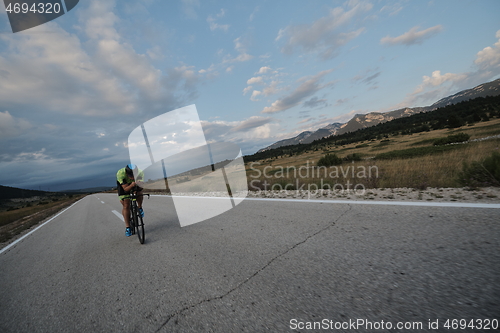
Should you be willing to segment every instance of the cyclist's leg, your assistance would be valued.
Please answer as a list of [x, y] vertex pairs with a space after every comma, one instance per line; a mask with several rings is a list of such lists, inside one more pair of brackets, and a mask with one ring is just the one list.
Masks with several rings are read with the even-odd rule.
[[138, 208], [142, 208], [143, 198], [142, 193], [143, 195], [143, 190], [141, 187], [137, 193], [138, 195], [137, 200]]
[[139, 213], [141, 217], [144, 217], [144, 211], [142, 207], [143, 198], [142, 194], [143, 194], [142, 190], [138, 192], [137, 202], [138, 208]]
[[122, 214], [124, 218], [125, 223], [127, 228], [130, 227], [130, 200], [128, 196], [125, 196], [127, 197], [120, 200], [120, 201], [122, 205]]

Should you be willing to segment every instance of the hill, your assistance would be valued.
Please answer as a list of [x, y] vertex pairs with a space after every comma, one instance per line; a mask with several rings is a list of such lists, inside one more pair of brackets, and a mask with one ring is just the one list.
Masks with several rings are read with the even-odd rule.
[[389, 112], [383, 113], [377, 112], [373, 112], [366, 114], [358, 114], [353, 117], [350, 121], [342, 125], [336, 135], [340, 135], [345, 133], [352, 132], [365, 128], [373, 126], [396, 119], [413, 115], [422, 112], [430, 111], [430, 107], [420, 107], [418, 108], [404, 108], [397, 110]]
[[310, 143], [316, 140], [331, 136], [336, 136], [370, 127], [400, 118], [407, 117], [420, 113], [432, 111], [448, 106], [480, 97], [495, 96], [500, 95], [500, 78], [493, 81], [479, 85], [473, 88], [461, 91], [453, 95], [441, 99], [430, 106], [420, 107], [404, 108], [388, 112], [373, 112], [366, 114], [357, 114], [345, 124], [335, 123], [323, 128], [321, 128], [316, 131], [306, 131], [293, 138], [282, 140], [258, 151], [257, 153], [285, 146]]
[[432, 110], [442, 107], [447, 106], [461, 102], [466, 101], [479, 97], [495, 96], [500, 95], [500, 79], [496, 80], [482, 84], [471, 89], [465, 90], [458, 93], [442, 99], [430, 106]]
[[110, 186], [103, 186], [99, 187], [88, 188], [82, 189], [70, 190], [58, 191], [61, 193], [73, 194], [92, 193], [102, 192], [112, 190], [112, 187]]
[[0, 199], [4, 199], [25, 198], [37, 196], [44, 196], [52, 194], [52, 192], [41, 191], [35, 190], [29, 190], [11, 187], [5, 186], [0, 185]]
[[342, 125], [342, 123], [333, 123], [325, 127], [321, 128], [316, 131], [305, 131], [301, 133], [295, 137], [289, 139], [285, 139], [277, 142], [269, 146], [258, 151], [258, 152], [262, 152], [268, 150], [278, 148], [284, 146], [300, 144], [309, 143], [313, 142], [313, 141], [337, 134], [338, 131]]

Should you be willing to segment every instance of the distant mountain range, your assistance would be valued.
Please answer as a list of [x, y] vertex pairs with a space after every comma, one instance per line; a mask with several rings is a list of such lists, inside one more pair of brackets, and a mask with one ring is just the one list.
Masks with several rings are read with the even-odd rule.
[[301, 133], [295, 137], [288, 139], [281, 140], [269, 146], [258, 151], [260, 152], [280, 147], [285, 146], [291, 145], [295, 145], [301, 143], [303, 144], [310, 143], [316, 140], [333, 135], [336, 135], [339, 130], [343, 124], [341, 123], [334, 123], [314, 131], [305, 131]]
[[345, 123], [333, 123], [327, 126], [314, 131], [306, 131], [301, 133], [295, 137], [287, 139], [281, 140], [273, 144], [258, 151], [261, 152], [280, 147], [302, 143], [310, 143], [318, 139], [321, 139], [329, 136], [342, 134], [355, 131], [399, 118], [410, 116], [417, 113], [432, 111], [438, 108], [458, 103], [479, 97], [494, 96], [500, 95], [500, 79], [479, 85], [471, 89], [464, 90], [453, 95], [443, 98], [430, 106], [424, 107], [403, 108], [401, 109], [383, 113], [379, 112], [373, 112], [366, 114], [357, 114], [352, 119]]
[[24, 198], [25, 198], [37, 196], [44, 196], [51, 192], [48, 192], [36, 190], [29, 190], [11, 187], [5, 186], [0, 185], [0, 199]]
[[383, 113], [377, 112], [373, 112], [366, 114], [358, 114], [354, 116], [351, 120], [346, 123], [342, 125], [337, 134], [338, 135], [377, 125], [378, 124], [393, 120], [398, 118], [407, 117], [417, 113], [431, 111], [430, 107], [419, 107], [415, 108], [404, 108], [397, 110]]
[[[74, 193], [96, 193], [100, 192], [109, 191], [113, 189], [114, 188], [111, 186], [103, 186], [99, 187], [95, 187], [82, 189], [71, 190], [67, 190], [59, 191], [57, 192], [69, 193], [67, 194]], [[115, 189], [116, 187], [116, 186], [114, 187]]]

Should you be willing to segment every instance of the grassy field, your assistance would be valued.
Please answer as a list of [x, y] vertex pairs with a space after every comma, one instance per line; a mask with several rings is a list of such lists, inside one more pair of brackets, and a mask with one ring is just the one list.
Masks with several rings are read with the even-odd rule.
[[[462, 169], [463, 163], [482, 160], [495, 151], [500, 151], [500, 139], [498, 138], [475, 142], [442, 146], [433, 146], [434, 140], [458, 133], [467, 133], [471, 140], [500, 135], [500, 118], [489, 121], [454, 129], [442, 129], [410, 135], [399, 135], [372, 141], [359, 142], [343, 146], [329, 146], [319, 150], [311, 150], [298, 155], [269, 159], [247, 163], [246, 168], [251, 190], [267, 188], [279, 189], [287, 185], [289, 189], [296, 189], [303, 184], [312, 184], [325, 188], [336, 185], [346, 185], [348, 180], [351, 185], [361, 184], [366, 188], [406, 187], [415, 188], [438, 187], [458, 187], [457, 175]], [[317, 161], [327, 153], [334, 154], [344, 159], [353, 154], [361, 157], [360, 161], [346, 162], [336, 167], [324, 168], [316, 167]]]

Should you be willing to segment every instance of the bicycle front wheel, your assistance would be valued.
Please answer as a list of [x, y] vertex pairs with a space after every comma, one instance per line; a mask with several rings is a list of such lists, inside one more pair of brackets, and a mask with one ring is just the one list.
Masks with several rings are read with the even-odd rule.
[[137, 209], [132, 204], [131, 209], [130, 225], [132, 232], [132, 234], [134, 234], [136, 233], [136, 229], [138, 224]]
[[137, 230], [137, 233], [139, 240], [141, 244], [144, 244], [145, 238], [145, 233], [143, 219], [140, 215], [138, 215], [136, 216], [137, 222], [136, 226]]

